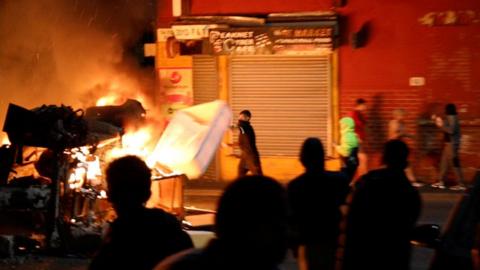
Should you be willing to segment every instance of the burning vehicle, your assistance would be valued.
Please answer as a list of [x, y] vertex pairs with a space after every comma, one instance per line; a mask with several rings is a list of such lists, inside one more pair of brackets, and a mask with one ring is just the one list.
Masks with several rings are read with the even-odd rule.
[[[180, 220], [185, 217], [183, 202], [183, 185], [186, 180], [199, 178], [207, 168], [221, 142], [224, 133], [231, 124], [232, 114], [225, 102], [217, 100], [177, 111], [157, 141], [152, 133], [155, 127], [149, 126], [146, 116], [147, 112], [139, 101], [130, 99], [121, 105], [99, 106], [76, 110], [67, 106], [44, 105], [30, 110], [14, 104], [9, 105], [3, 129], [7, 134], [10, 143], [0, 147], [0, 227], [2, 234], [19, 235], [29, 235], [37, 241], [36, 247], [60, 248], [69, 252], [87, 250], [99, 243], [101, 233], [105, 226], [115, 215], [107, 199], [106, 186], [103, 177], [103, 170], [111, 159], [132, 153], [144, 158], [153, 171], [152, 194], [146, 207], [158, 207], [176, 215]], [[82, 247], [85, 238], [97, 239]]]

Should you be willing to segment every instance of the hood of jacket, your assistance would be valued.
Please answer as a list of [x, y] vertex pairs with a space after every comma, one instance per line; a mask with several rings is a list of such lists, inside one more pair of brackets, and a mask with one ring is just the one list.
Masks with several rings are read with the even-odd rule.
[[354, 120], [350, 117], [343, 117], [340, 121], [340, 132], [343, 134], [349, 133], [350, 132], [354, 132], [355, 130], [355, 125]]

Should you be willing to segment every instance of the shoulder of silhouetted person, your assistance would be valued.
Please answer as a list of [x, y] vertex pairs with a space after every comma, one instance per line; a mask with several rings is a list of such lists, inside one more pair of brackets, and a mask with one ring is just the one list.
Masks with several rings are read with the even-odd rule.
[[[112, 224], [112, 234], [119, 233], [119, 235], [112, 235], [112, 237], [118, 236], [119, 237], [126, 237], [122, 235], [125, 230], [129, 230], [134, 228], [139, 230], [134, 232], [149, 238], [147, 241], [159, 235], [171, 237], [175, 237], [178, 235], [183, 235], [187, 234], [182, 229], [180, 223], [175, 216], [160, 209], [150, 209], [146, 208], [137, 213], [133, 213], [130, 215], [117, 218]], [[184, 240], [184, 244], [192, 246], [192, 242]]]
[[170, 256], [161, 261], [153, 270], [179, 270], [186, 269], [184, 270], [202, 269], [203, 263], [198, 262], [202, 259], [202, 249], [197, 249], [191, 248], [193, 249], [188, 249], [177, 253]]
[[318, 194], [320, 192], [324, 192], [337, 194], [339, 193], [343, 196], [347, 195], [350, 189], [349, 184], [349, 180], [346, 175], [340, 172], [325, 171], [318, 173], [313, 174], [311, 173], [304, 173], [294, 179], [288, 183], [287, 187], [289, 194], [296, 191], [301, 190], [308, 190]]
[[398, 170], [398, 171], [386, 169], [379, 169], [371, 171], [360, 178], [356, 183], [353, 193], [353, 199], [352, 204], [358, 203], [362, 204], [366, 203], [370, 206], [364, 210], [373, 211], [382, 209], [386, 212], [384, 214], [393, 213], [397, 210], [402, 210], [401, 213], [395, 213], [394, 215], [400, 216], [402, 214], [407, 214], [408, 210], [412, 216], [418, 216], [421, 206], [421, 198], [417, 189], [413, 187], [403, 171]]
[[192, 241], [187, 233], [182, 230], [180, 223], [174, 216], [160, 209], [145, 209], [117, 218], [111, 225], [108, 240], [100, 250], [93, 260], [90, 269], [107, 269], [105, 266], [112, 269], [118, 266], [127, 268], [132, 265], [137, 269], [150, 269], [166, 257], [176, 253], [193, 247]]

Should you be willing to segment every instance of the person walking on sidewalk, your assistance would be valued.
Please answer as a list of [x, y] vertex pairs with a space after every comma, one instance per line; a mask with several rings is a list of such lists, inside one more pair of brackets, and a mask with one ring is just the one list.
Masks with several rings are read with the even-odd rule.
[[339, 145], [334, 144], [335, 149], [340, 156], [342, 160], [342, 170], [346, 175], [349, 181], [351, 181], [355, 175], [357, 168], [359, 164], [358, 155], [359, 144], [357, 136], [354, 131], [355, 129], [355, 124], [353, 119], [349, 117], [343, 117], [340, 121], [340, 132], [341, 136]]
[[459, 152], [461, 137], [460, 126], [456, 108], [454, 104], [451, 103], [446, 105], [445, 110], [446, 117], [443, 119], [435, 115], [431, 116], [437, 126], [444, 132], [444, 144], [440, 164], [439, 181], [433, 184], [432, 187], [443, 189], [445, 188], [445, 181], [447, 178], [448, 171], [450, 167], [453, 167], [457, 179], [457, 184], [449, 187], [452, 190], [465, 190], [464, 179], [459, 157]]
[[355, 133], [357, 136], [359, 146], [358, 147], [358, 158], [359, 162], [357, 175], [360, 176], [368, 172], [368, 164], [366, 128], [367, 124], [367, 118], [365, 114], [367, 109], [367, 101], [362, 98], [358, 98], [355, 103], [354, 110], [348, 115], [354, 120], [355, 126]]
[[249, 170], [252, 175], [261, 175], [263, 174], [260, 161], [259, 153], [256, 144], [256, 138], [254, 130], [250, 122], [251, 116], [251, 112], [248, 110], [244, 110], [239, 113], [238, 124], [239, 133], [238, 140], [238, 145], [241, 151], [240, 160], [238, 167], [238, 177], [242, 177], [246, 175]]

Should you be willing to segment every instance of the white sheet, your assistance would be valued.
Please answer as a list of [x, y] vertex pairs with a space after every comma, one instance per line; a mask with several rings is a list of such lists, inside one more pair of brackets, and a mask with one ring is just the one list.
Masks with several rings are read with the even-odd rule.
[[194, 179], [198, 178], [205, 172], [222, 140], [224, 134], [231, 124], [232, 118], [232, 113], [226, 102], [217, 99], [216, 101], [205, 103], [180, 110], [175, 113], [156, 146], [154, 151], [149, 160], [149, 164], [157, 162], [177, 172], [186, 174], [189, 179]]

